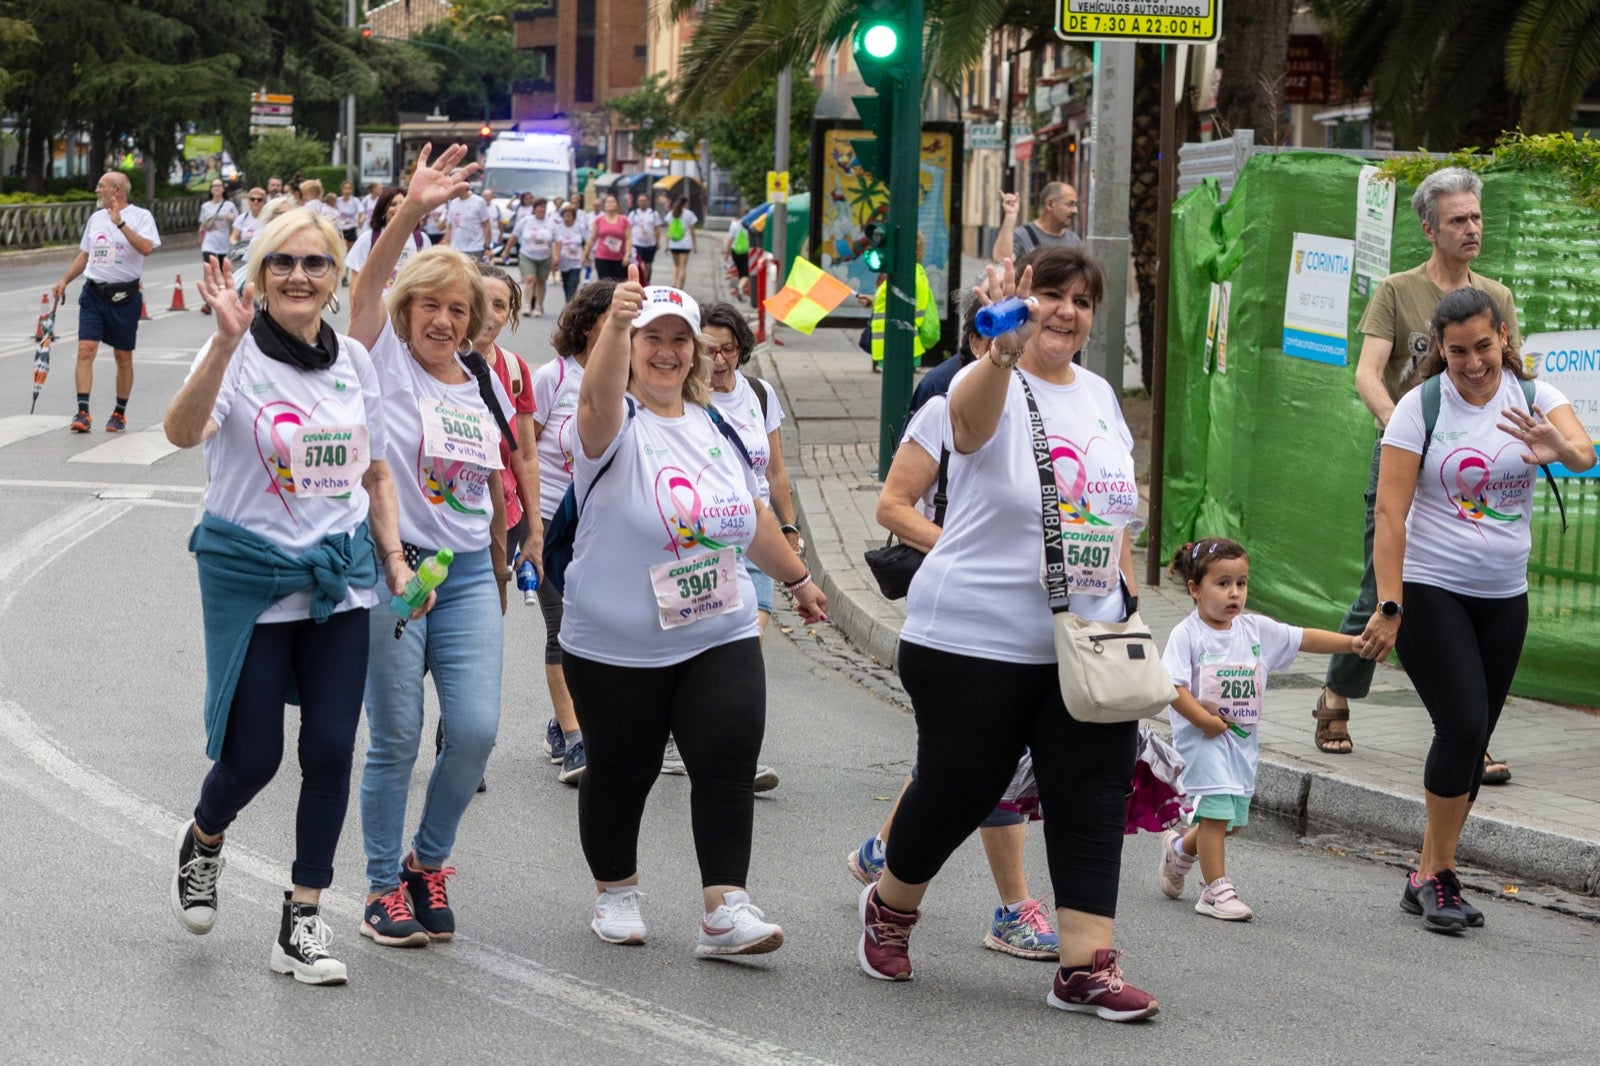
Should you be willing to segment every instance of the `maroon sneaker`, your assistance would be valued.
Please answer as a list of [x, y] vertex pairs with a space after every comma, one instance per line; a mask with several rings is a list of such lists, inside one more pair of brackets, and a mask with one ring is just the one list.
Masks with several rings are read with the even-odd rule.
[[858, 962], [867, 976], [886, 981], [908, 981], [912, 979], [912, 969], [908, 952], [908, 942], [911, 929], [920, 917], [920, 910], [909, 915], [893, 911], [879, 903], [875, 894], [876, 884], [868, 884], [861, 893], [859, 908], [864, 928], [858, 949]]
[[1124, 1022], [1148, 1018], [1158, 1013], [1158, 1002], [1148, 994], [1125, 981], [1118, 963], [1119, 951], [1112, 949], [1096, 949], [1090, 972], [1076, 972], [1066, 978], [1058, 968], [1052, 990], [1047, 999], [1048, 1005], [1062, 1010], [1094, 1014], [1105, 1020]]

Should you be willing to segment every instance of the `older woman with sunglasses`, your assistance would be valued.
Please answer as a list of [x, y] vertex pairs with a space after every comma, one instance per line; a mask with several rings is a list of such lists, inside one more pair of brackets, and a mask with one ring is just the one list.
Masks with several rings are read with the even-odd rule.
[[298, 750], [301, 778], [295, 824], [295, 855], [270, 968], [309, 984], [344, 983], [347, 967], [328, 952], [329, 929], [318, 913], [319, 895], [332, 881], [334, 855], [347, 808], [353, 751], [369, 648], [369, 610], [377, 604], [377, 558], [382, 558], [390, 591], [399, 591], [413, 574], [400, 553], [396, 498], [387, 463], [378, 378], [365, 347], [335, 333], [321, 318], [338, 285], [344, 244], [331, 226], [309, 213], [295, 210], [265, 227], [255, 240], [246, 289], [238, 295], [227, 262], [206, 261], [200, 289], [218, 324], [165, 414], [165, 434], [178, 447], [204, 446], [207, 474], [203, 517], [189, 540], [199, 565], [207, 660], [206, 724], [211, 767], [192, 817], [178, 832], [170, 901], [177, 920], [191, 933], [208, 934], [216, 921], [224, 832], [276, 774], [283, 756], [285, 693], [300, 705]]
[[[381, 945], [410, 947], [452, 938], [456, 925], [445, 887], [458, 826], [482, 777], [498, 731], [502, 664], [502, 621], [497, 573], [504, 567], [499, 441], [510, 434], [511, 402], [482, 358], [469, 350], [490, 312], [484, 283], [474, 264], [459, 252], [441, 246], [419, 253], [404, 266], [385, 302], [384, 283], [425, 213], [465, 190], [474, 167], [456, 168], [466, 149], [455, 144], [430, 166], [428, 146], [421, 150], [408, 194], [375, 243], [367, 265], [351, 288], [351, 336], [369, 345], [380, 382], [389, 457], [396, 470], [401, 546], [409, 562], [448, 548], [455, 555], [431, 613], [396, 636], [390, 618], [375, 617], [366, 692], [370, 741], [359, 791], [370, 887], [361, 932]], [[407, 800], [422, 731], [425, 675], [431, 672], [438, 695], [444, 743], [432, 770], [410, 852], [403, 853]]]

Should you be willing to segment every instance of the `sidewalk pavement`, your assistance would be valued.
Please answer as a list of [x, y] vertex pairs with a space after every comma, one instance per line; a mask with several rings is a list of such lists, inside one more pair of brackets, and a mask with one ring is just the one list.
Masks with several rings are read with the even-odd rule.
[[[855, 346], [857, 330], [819, 329], [811, 338], [780, 326], [780, 345], [760, 348], [753, 370], [778, 387], [787, 415], [782, 440], [810, 567], [829, 598], [829, 618], [852, 642], [883, 664], [893, 664], [905, 607], [882, 597], [861, 555], [887, 536], [873, 519], [878, 494], [877, 453], [881, 377], [871, 374], [869, 358]], [[1419, 846], [1423, 827], [1421, 772], [1432, 734], [1429, 718], [1400, 667], [1380, 665], [1369, 698], [1354, 705], [1350, 727], [1355, 751], [1347, 755], [1324, 755], [1312, 744], [1312, 709], [1328, 657], [1301, 655], [1289, 670], [1272, 674], [1265, 703], [1256, 804], [1307, 824], [1361, 832], [1409, 846]], [[1513, 768], [1508, 785], [1483, 787], [1460, 843], [1461, 859], [1513, 877], [1594, 895], [1600, 892], [1600, 715], [1513, 696], [1500, 720], [1491, 750]], [[1186, 592], [1165, 578], [1158, 587], [1141, 587], [1141, 612], [1162, 642], [1193, 607]], [[718, 257], [702, 253], [690, 278], [694, 292], [725, 291]], [[1148, 486], [1148, 422], [1137, 458], [1141, 485]], [[1142, 577], [1145, 553], [1138, 551], [1135, 564]]]

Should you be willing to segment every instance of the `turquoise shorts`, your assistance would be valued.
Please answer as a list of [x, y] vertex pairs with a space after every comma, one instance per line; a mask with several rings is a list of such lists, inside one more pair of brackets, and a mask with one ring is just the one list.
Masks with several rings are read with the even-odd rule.
[[1195, 819], [1206, 819], [1226, 822], [1229, 831], [1247, 826], [1249, 820], [1248, 815], [1252, 797], [1225, 795], [1206, 795], [1199, 798], [1195, 808]]

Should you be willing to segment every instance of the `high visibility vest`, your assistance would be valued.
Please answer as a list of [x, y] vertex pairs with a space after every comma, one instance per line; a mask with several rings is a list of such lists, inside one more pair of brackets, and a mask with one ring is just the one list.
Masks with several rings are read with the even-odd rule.
[[[918, 263], [916, 268], [915, 322], [917, 334], [913, 341], [913, 354], [916, 359], [940, 340], [941, 326], [936, 310], [931, 314], [927, 313], [932, 306], [931, 286], [922, 264]], [[887, 283], [880, 283], [875, 294], [871, 324], [871, 354], [874, 362], [881, 362], [884, 357], [884, 342], [886, 327]]]

